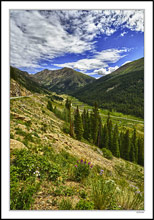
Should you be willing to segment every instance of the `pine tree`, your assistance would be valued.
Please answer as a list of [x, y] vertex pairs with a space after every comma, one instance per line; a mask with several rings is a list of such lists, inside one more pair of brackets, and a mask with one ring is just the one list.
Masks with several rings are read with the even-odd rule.
[[106, 123], [103, 128], [102, 137], [102, 146], [103, 148], [107, 148], [108, 150], [108, 140], [109, 142], [108, 137], [108, 131]]
[[66, 101], [65, 106], [69, 111], [70, 109], [72, 104], [70, 100], [67, 98]]
[[99, 115], [98, 106], [96, 102], [95, 103], [92, 114], [91, 115], [91, 136], [94, 144], [97, 144], [98, 131], [99, 125]]
[[129, 156], [130, 148], [130, 143], [129, 130], [127, 129], [125, 134], [124, 135], [123, 151], [123, 158], [126, 160], [130, 160]]
[[144, 165], [144, 139], [139, 137], [137, 142], [138, 148], [138, 164], [142, 165], [143, 167]]
[[50, 101], [48, 101], [47, 108], [48, 109], [51, 111], [53, 111], [53, 109], [52, 102]]
[[129, 158], [131, 162], [136, 162], [135, 156], [135, 152], [133, 143], [130, 144], [130, 149]]
[[113, 137], [112, 148], [112, 152], [114, 156], [119, 158], [120, 157], [119, 144], [119, 140], [118, 139], [119, 133], [117, 123], [114, 128]]
[[135, 162], [138, 163], [138, 147], [137, 142], [136, 129], [134, 128], [132, 139], [132, 143], [134, 150], [135, 158]]
[[78, 140], [82, 140], [81, 139], [83, 135], [83, 129], [81, 117], [80, 115], [78, 105], [77, 108], [75, 112], [74, 121], [74, 129], [76, 137]]
[[119, 139], [119, 143], [120, 157], [123, 158], [124, 158], [123, 154], [123, 150], [124, 138], [124, 133], [122, 132], [120, 132]]
[[101, 148], [101, 144], [102, 134], [102, 121], [100, 116], [99, 115], [99, 120], [98, 133], [97, 142], [97, 146]]
[[107, 123], [108, 135], [108, 146], [109, 150], [113, 151], [112, 150], [112, 122], [110, 118], [110, 113], [108, 113]]

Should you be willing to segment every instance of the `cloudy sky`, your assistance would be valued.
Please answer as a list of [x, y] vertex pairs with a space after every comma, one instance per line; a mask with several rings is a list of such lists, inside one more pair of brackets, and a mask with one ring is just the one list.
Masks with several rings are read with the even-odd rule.
[[10, 10], [10, 64], [13, 66], [31, 73], [35, 73], [44, 69], [59, 69], [65, 67], [69, 67], [99, 79], [103, 75], [109, 74], [125, 63], [138, 59], [144, 56], [144, 10], [47, 10]]

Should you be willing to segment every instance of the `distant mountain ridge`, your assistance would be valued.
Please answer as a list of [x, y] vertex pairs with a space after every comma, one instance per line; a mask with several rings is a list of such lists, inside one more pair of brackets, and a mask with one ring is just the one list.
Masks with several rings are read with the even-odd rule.
[[142, 58], [126, 64], [122, 66], [118, 69], [110, 74], [102, 77], [98, 79], [92, 83], [77, 91], [72, 94], [82, 101], [87, 103], [91, 105], [96, 101], [98, 102], [99, 106], [105, 109], [114, 110], [128, 114], [138, 116], [144, 118], [144, 58]]
[[28, 95], [32, 93], [49, 93], [47, 89], [46, 89], [34, 80], [27, 72], [19, 70], [20, 69], [10, 66], [10, 95], [13, 96], [22, 96]]
[[93, 82], [97, 79], [94, 78], [77, 71], [74, 70], [70, 68], [64, 67], [64, 68], [57, 70], [48, 70], [46, 69], [35, 74], [31, 76], [33, 79], [41, 85], [42, 85], [49, 90], [54, 92], [59, 93], [71, 94], [78, 89], [83, 87], [88, 84]]

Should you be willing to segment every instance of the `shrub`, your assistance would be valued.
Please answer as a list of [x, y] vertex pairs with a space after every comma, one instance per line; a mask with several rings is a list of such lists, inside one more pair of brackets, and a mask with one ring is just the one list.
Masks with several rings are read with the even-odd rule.
[[28, 210], [33, 203], [34, 201], [33, 195], [37, 192], [40, 186], [40, 183], [36, 183], [34, 179], [33, 178], [29, 178], [24, 182], [20, 183], [22, 182], [11, 181], [10, 186], [10, 209], [13, 210]]
[[103, 148], [102, 147], [103, 156], [108, 159], [112, 159], [113, 157], [112, 153], [109, 149]]
[[14, 134], [11, 133], [10, 135], [10, 139], [14, 139]]
[[72, 210], [73, 209], [72, 205], [72, 201], [69, 199], [62, 199], [61, 203], [59, 205], [59, 209], [62, 210]]
[[[48, 101], [47, 108], [48, 110], [53, 111], [53, 109], [52, 102], [50, 101]], [[44, 113], [44, 112], [43, 111], [43, 113]]]
[[90, 168], [91, 168], [94, 166], [89, 163], [85, 161], [82, 160], [82, 158], [79, 162], [78, 160], [77, 163], [74, 168], [74, 179], [79, 182], [83, 179], [89, 176], [90, 172]]
[[31, 120], [27, 121], [26, 120], [25, 125], [28, 127], [30, 127], [32, 124]]
[[83, 200], [84, 199], [87, 197], [87, 193], [83, 190], [81, 191], [80, 192], [80, 196]]
[[75, 209], [78, 210], [93, 210], [94, 208], [94, 203], [91, 201], [89, 201], [82, 199], [76, 204]]
[[67, 123], [65, 122], [63, 126], [63, 129], [62, 129], [64, 133], [69, 134], [70, 134], [70, 127], [69, 123]]
[[117, 209], [115, 194], [116, 186], [115, 182], [113, 180], [109, 180], [111, 179], [105, 181], [103, 177], [102, 179], [101, 175], [98, 179], [94, 179], [94, 181], [92, 183], [92, 198], [94, 203], [95, 209], [99, 210], [103, 210], [107, 209], [110, 210]]

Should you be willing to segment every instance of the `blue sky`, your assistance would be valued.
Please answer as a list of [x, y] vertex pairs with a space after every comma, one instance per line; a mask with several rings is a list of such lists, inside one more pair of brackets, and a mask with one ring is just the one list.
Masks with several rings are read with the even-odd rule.
[[69, 67], [96, 78], [109, 74], [125, 63], [144, 57], [144, 10], [61, 10], [43, 10], [39, 11], [35, 10], [10, 10], [10, 61], [11, 65], [30, 73], [35, 73], [45, 69], [55, 70], [65, 67]]

